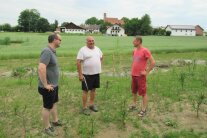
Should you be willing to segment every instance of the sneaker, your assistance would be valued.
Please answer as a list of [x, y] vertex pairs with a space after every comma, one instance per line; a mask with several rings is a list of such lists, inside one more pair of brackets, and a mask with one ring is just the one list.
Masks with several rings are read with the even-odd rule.
[[51, 123], [53, 127], [54, 125], [55, 127], [58, 126], [63, 126], [63, 124], [59, 119], [57, 122], [53, 122]]
[[89, 116], [90, 114], [90, 109], [89, 111], [86, 107], [86, 109], [82, 109], [81, 112], [83, 114]]
[[146, 109], [145, 111], [141, 110], [138, 114], [139, 117], [144, 117], [146, 114]]
[[133, 112], [131, 111], [136, 111], [137, 110], [136, 106], [132, 105], [133, 106], [129, 106], [128, 111]]
[[58, 136], [57, 132], [56, 134], [54, 128], [50, 127], [49, 128], [45, 128], [44, 130], [44, 134], [45, 133], [48, 135], [53, 137]]
[[94, 105], [90, 105], [92, 106], [89, 106], [89, 109], [95, 112], [98, 112], [98, 108]]

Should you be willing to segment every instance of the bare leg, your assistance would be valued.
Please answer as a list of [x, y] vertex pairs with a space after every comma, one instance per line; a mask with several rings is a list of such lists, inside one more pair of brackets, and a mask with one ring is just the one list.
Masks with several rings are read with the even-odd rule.
[[87, 107], [87, 92], [85, 91], [83, 91], [82, 98], [83, 109], [86, 109]]
[[137, 94], [134, 94], [133, 92], [133, 105], [131, 106], [136, 106], [137, 104], [137, 96], [138, 98]]
[[45, 108], [42, 109], [42, 110], [43, 124], [45, 128], [49, 128], [50, 126], [49, 120], [50, 110]]
[[90, 105], [94, 105], [95, 95], [95, 89], [92, 89], [90, 93]]
[[143, 101], [142, 106], [142, 110], [145, 111], [147, 107], [148, 103], [148, 97], [146, 93], [142, 98]]
[[57, 106], [56, 102], [55, 104], [54, 102], [53, 107], [50, 112], [51, 112], [52, 118], [53, 118], [53, 122], [57, 122], [58, 120]]

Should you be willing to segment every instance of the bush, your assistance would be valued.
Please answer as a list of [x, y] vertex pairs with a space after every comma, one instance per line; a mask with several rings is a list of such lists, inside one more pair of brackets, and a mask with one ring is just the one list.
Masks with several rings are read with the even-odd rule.
[[171, 31], [166, 31], [166, 36], [170, 36], [171, 35]]
[[10, 37], [6, 37], [2, 40], [0, 40], [0, 45], [9, 45], [11, 42]]

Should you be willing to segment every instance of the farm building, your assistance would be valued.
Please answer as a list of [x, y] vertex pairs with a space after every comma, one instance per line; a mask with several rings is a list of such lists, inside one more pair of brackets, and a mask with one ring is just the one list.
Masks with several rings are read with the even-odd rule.
[[100, 25], [96, 25], [84, 24], [85, 25], [80, 25], [80, 27], [81, 27], [85, 29], [86, 29], [86, 33], [99, 33], [100, 31]]
[[168, 26], [164, 29], [167, 31], [171, 31], [171, 36], [194, 36], [196, 35], [196, 31], [195, 26], [191, 25], [166, 25]]
[[74, 23], [71, 22], [69, 23], [64, 26], [60, 27], [60, 32], [70, 33], [74, 33], [85, 34], [86, 30], [86, 29], [83, 28], [74, 24]]
[[204, 36], [204, 30], [201, 26], [197, 25], [195, 27], [196, 32], [196, 36]]
[[124, 28], [123, 28], [117, 24], [114, 24], [114, 25], [108, 28], [107, 29], [106, 33], [107, 35], [116, 36], [125, 36], [125, 32]]

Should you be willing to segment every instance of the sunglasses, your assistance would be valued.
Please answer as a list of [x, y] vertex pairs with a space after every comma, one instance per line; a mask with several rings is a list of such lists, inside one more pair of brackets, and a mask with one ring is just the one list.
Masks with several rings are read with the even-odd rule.
[[57, 40], [62, 41], [61, 39], [57, 38], [56, 37]]

